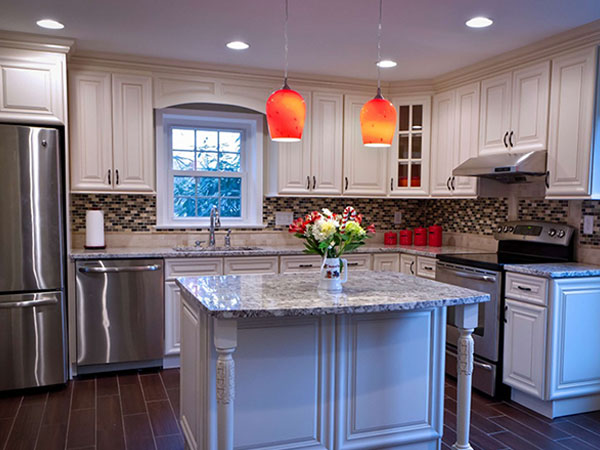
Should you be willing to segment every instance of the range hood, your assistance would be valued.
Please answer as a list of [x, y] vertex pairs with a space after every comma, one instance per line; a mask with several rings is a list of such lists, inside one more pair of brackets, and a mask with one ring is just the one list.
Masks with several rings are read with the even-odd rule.
[[452, 173], [455, 176], [472, 176], [476, 177], [489, 178], [505, 183], [516, 183], [532, 181], [532, 177], [546, 176], [546, 169], [547, 151], [534, 151], [526, 153], [511, 153], [488, 155], [474, 157], [467, 160], [454, 169]]

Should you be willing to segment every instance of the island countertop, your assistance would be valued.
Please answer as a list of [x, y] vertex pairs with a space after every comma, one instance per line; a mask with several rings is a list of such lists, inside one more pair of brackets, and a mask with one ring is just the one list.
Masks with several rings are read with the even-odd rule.
[[212, 316], [225, 319], [234, 318], [369, 313], [413, 310], [479, 303], [489, 301], [489, 295], [472, 290], [400, 273], [390, 272], [363, 271], [353, 273], [341, 293], [328, 293], [317, 289], [318, 279], [297, 274], [259, 275], [236, 275], [177, 278], [177, 284], [182, 288], [182, 295], [190, 302], [198, 302], [202, 309]]

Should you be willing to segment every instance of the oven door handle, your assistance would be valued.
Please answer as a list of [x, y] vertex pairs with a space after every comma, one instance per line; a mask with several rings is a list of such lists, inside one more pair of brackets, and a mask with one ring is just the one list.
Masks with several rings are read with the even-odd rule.
[[451, 273], [459, 277], [464, 278], [480, 281], [490, 282], [494, 282], [496, 281], [496, 277], [485, 275], [478, 275], [461, 272], [457, 272], [453, 271]]

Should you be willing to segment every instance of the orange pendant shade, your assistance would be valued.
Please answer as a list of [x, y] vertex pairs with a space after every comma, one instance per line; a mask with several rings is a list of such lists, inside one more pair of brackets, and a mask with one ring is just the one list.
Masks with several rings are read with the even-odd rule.
[[268, 99], [266, 105], [266, 112], [269, 131], [271, 139], [278, 142], [297, 142], [301, 140], [305, 121], [306, 107], [303, 97], [297, 92], [286, 86], [272, 93]]
[[362, 134], [363, 144], [368, 147], [387, 147], [391, 146], [395, 131], [396, 123], [396, 111], [391, 102], [384, 99], [379, 93], [376, 97], [366, 103], [362, 108], [360, 114], [361, 130]]

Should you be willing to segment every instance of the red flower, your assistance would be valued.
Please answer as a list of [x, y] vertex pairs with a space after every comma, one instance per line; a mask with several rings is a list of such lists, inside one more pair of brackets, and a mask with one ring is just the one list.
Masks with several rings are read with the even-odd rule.
[[376, 230], [375, 231], [375, 226], [376, 225], [373, 224], [369, 225], [366, 229], [367, 233], [370, 233], [375, 234]]
[[294, 220], [292, 224], [289, 227], [289, 232], [292, 233], [299, 233], [304, 234], [304, 233], [306, 229], [306, 223], [303, 218], [299, 218], [295, 220]]

